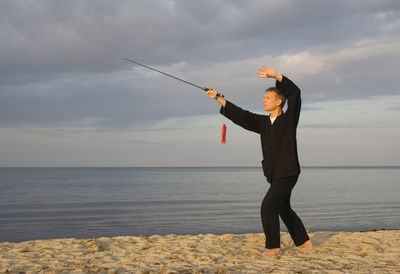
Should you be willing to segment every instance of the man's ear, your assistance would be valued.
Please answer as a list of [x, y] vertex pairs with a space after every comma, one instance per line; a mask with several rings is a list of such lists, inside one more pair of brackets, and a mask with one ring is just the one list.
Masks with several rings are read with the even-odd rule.
[[282, 99], [278, 98], [277, 101], [279, 101], [279, 106], [283, 107], [282, 104]]

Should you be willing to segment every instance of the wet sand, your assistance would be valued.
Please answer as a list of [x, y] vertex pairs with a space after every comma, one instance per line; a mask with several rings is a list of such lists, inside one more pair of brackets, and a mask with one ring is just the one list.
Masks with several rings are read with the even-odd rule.
[[226, 234], [222, 235], [204, 234], [195, 235], [137, 236], [105, 237], [89, 239], [77, 239], [73, 238], [29, 241], [18, 243], [0, 242], [0, 273], [166, 273], [400, 273], [400, 230], [381, 230], [365, 232], [308, 232], [314, 245], [313, 249], [295, 247], [288, 233], [281, 232], [281, 253], [280, 257], [266, 258], [259, 256], [264, 250], [264, 234]]

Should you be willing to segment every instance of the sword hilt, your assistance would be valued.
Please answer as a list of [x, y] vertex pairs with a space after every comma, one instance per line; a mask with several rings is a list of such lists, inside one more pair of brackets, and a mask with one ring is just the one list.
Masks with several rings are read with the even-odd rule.
[[[216, 97], [217, 96], [216, 100], [218, 97], [224, 97], [224, 95], [220, 93], [217, 93]], [[205, 87], [204, 87], [202, 88], [204, 91], [208, 91], [210, 89]]]

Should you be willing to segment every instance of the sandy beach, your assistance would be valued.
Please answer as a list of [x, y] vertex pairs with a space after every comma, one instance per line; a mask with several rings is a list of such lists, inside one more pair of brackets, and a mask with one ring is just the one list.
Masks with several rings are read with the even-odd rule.
[[226, 234], [222, 235], [204, 234], [195, 235], [137, 236], [105, 237], [89, 239], [77, 239], [73, 238], [29, 241], [18, 243], [0, 242], [0, 273], [167, 273], [400, 273], [400, 230], [380, 230], [364, 232], [309, 232], [310, 237], [314, 244], [314, 248], [303, 248], [295, 247], [288, 233], [281, 232], [281, 247], [282, 253], [279, 257], [265, 258], [259, 256], [264, 250], [264, 235], [260, 233], [254, 234]]

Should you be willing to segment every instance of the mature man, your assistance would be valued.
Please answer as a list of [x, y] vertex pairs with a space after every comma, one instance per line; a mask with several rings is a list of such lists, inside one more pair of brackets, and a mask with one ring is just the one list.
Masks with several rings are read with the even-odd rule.
[[[267, 89], [263, 99], [264, 108], [271, 115], [260, 115], [244, 110], [219, 96], [217, 90], [213, 89], [208, 90], [208, 94], [211, 98], [216, 99], [222, 106], [219, 112], [235, 123], [248, 130], [260, 134], [263, 158], [262, 165], [263, 171], [270, 186], [263, 200], [261, 207], [261, 218], [266, 240], [265, 246], [268, 250], [260, 255], [267, 257], [276, 255], [280, 253], [280, 232], [279, 215], [285, 224], [296, 246], [313, 246], [302, 222], [290, 205], [291, 192], [297, 181], [300, 171], [297, 150], [296, 131], [300, 113], [301, 105], [300, 90], [291, 80], [272, 69], [264, 66], [257, 71], [257, 77], [264, 78], [276, 78], [276, 86]], [[284, 113], [282, 109], [287, 99], [288, 106]]]

